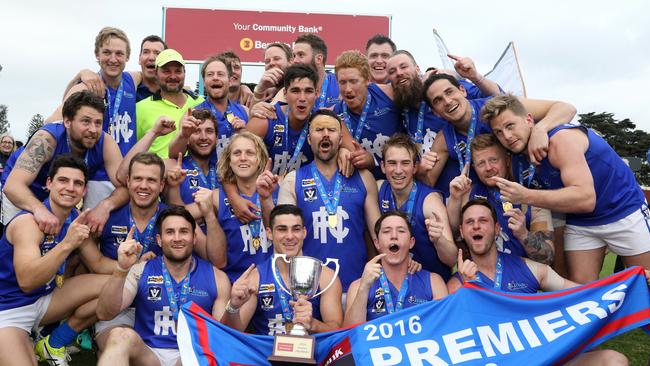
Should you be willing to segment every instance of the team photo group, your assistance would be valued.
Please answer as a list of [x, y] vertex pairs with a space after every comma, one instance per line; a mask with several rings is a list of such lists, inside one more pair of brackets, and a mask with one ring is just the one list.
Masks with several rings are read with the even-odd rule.
[[[0, 365], [69, 365], [71, 345], [84, 335], [91, 343], [98, 365], [181, 365], [180, 322], [187, 307], [208, 313], [221, 326], [246, 333], [253, 351], [259, 339], [248, 335], [276, 336], [273, 356], [282, 355], [277, 336], [294, 335], [299, 345], [328, 342], [318, 334], [372, 326], [372, 320], [400, 314], [432, 315], [425, 304], [454, 305], [453, 298], [481, 290], [506, 298], [525, 298], [533, 307], [539, 292], [581, 291], [578, 287], [598, 280], [606, 253], [615, 253], [643, 284], [640, 292], [623, 293], [621, 285], [603, 295], [610, 307], [585, 302], [566, 311], [577, 324], [608, 319], [626, 302], [639, 302], [636, 327], [650, 323], [650, 210], [633, 172], [597, 132], [573, 122], [577, 109], [568, 101], [517, 97], [479, 72], [470, 56], [449, 54], [454, 69], [428, 68], [385, 35], [375, 35], [357, 49], [329, 55], [327, 43], [315, 33], [299, 34], [291, 44], [269, 43], [264, 50], [264, 71], [257, 84], [242, 84], [242, 61], [231, 49], [216, 50], [200, 64], [201, 91], [187, 86], [185, 57], [155, 34], [136, 41], [118, 28], [106, 27], [87, 39], [100, 68], [82, 69], [60, 88], [64, 99], [26, 143], [8, 156], [2, 175], [2, 238], [0, 242]], [[424, 355], [416, 362], [386, 350], [356, 360], [356, 364], [395, 365], [473, 364], [467, 343], [444, 336], [445, 356]], [[589, 347], [561, 350], [560, 363], [574, 365], [628, 365], [628, 357], [616, 350]], [[569, 330], [538, 315], [535, 327], [520, 320], [517, 333], [534, 349], [533, 333], [560, 336]], [[206, 340], [237, 356], [225, 335], [221, 340]], [[205, 365], [236, 364], [216, 356]], [[126, 70], [127, 61], [137, 58], [140, 70]], [[329, 359], [315, 351], [319, 364], [335, 364]], [[283, 365], [293, 357], [286, 355], [270, 362]], [[482, 364], [489, 363], [490, 351], [482, 351]], [[634, 324], [623, 316], [616, 327]], [[466, 322], [481, 322], [480, 317], [468, 316]]]

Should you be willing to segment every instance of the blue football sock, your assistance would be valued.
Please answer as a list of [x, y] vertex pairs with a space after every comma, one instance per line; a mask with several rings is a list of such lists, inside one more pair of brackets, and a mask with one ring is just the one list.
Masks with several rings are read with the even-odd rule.
[[67, 322], [63, 322], [51, 333], [49, 339], [49, 343], [50, 347], [55, 349], [60, 348], [67, 345], [73, 341], [77, 337], [78, 333], [73, 329], [69, 326]]

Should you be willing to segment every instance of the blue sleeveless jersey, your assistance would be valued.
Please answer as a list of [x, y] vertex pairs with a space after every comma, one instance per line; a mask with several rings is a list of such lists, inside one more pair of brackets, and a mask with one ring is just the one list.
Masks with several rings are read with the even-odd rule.
[[[268, 260], [273, 252], [272, 242], [267, 240], [266, 231], [262, 222], [260, 224], [259, 233], [260, 245], [256, 247], [254, 243], [250, 224], [241, 224], [234, 214], [224, 190], [220, 188], [219, 193], [219, 208], [217, 214], [219, 223], [225, 233], [227, 245], [227, 266], [223, 269], [233, 284], [252, 263], [258, 265]], [[241, 194], [242, 197], [254, 203], [253, 198]], [[273, 194], [274, 203], [277, 199], [277, 189]]]
[[214, 168], [216, 185], [212, 188], [211, 185], [210, 178], [204, 174], [205, 182], [204, 180], [199, 172], [194, 166], [192, 157], [189, 155], [185, 156], [182, 161], [182, 169], [187, 169], [187, 175], [186, 177], [179, 187], [181, 198], [186, 205], [194, 202], [193, 194], [199, 190], [199, 188], [215, 189], [221, 187], [216, 173], [216, 155], [213, 150], [208, 165]]
[[[425, 101], [421, 101], [421, 104], [415, 107], [406, 108], [402, 110], [402, 119], [405, 129], [412, 140], [420, 145], [420, 156], [429, 151], [437, 134], [444, 126], [448, 124], [445, 120], [434, 114], [431, 108], [427, 105]], [[478, 87], [471, 83], [464, 80], [459, 80], [459, 83], [467, 90], [467, 99], [476, 99], [490, 97], [484, 93]], [[420, 117], [420, 111], [422, 108], [422, 131], [418, 131], [418, 125]]]
[[[502, 202], [495, 194], [497, 189], [487, 187], [487, 186], [477, 180], [477, 183], [473, 184], [469, 198], [471, 199], [480, 198], [487, 199], [495, 210], [497, 215], [498, 222], [501, 228], [501, 232], [497, 240], [499, 243], [498, 249], [506, 253], [509, 253], [521, 257], [528, 257], [521, 242], [517, 239], [512, 231], [508, 226], [508, 218], [504, 214]], [[513, 204], [514, 207], [520, 209], [524, 212], [526, 219], [526, 227], [530, 229], [531, 217], [531, 208], [527, 205], [522, 206], [518, 204]]]
[[[131, 226], [130, 219], [130, 203], [127, 204], [111, 212], [108, 219], [105, 224], [103, 230], [99, 239], [100, 243], [100, 250], [103, 255], [112, 259], [117, 260], [117, 250], [120, 244], [125, 241]], [[140, 242], [143, 247], [143, 254], [150, 251], [155, 253], [157, 257], [162, 255], [162, 250], [155, 240], [155, 235], [147, 245], [147, 250], [144, 252], [144, 243]], [[154, 215], [154, 221], [160, 211], [166, 207], [164, 203], [159, 203], [159, 209]], [[154, 226], [154, 234], [158, 232]]]
[[[170, 307], [162, 273], [162, 257], [159, 256], [147, 262], [138, 283], [137, 293], [133, 303], [135, 309], [135, 320], [134, 329], [148, 346], [154, 348], [177, 349], [176, 324]], [[195, 265], [190, 274], [188, 302], [192, 301], [208, 313], [212, 314], [213, 305], [217, 297], [217, 288], [214, 276], [213, 266], [208, 262], [193, 255]], [[170, 274], [176, 296], [176, 301], [180, 309], [179, 297], [182, 283], [176, 283]]]
[[[376, 179], [382, 179], [386, 176], [381, 172], [380, 165], [382, 158], [382, 148], [385, 142], [393, 135], [400, 132], [405, 132], [401, 114], [392, 100], [375, 84], [371, 83], [368, 87], [368, 94], [371, 98], [364, 126], [358, 142], [366, 151], [370, 152], [377, 163], [377, 165], [371, 170]], [[349, 117], [350, 127], [349, 125], [350, 132], [353, 137], [358, 126], [361, 115], [356, 114], [348, 109], [347, 113]], [[334, 107], [334, 112], [340, 115], [342, 121], [346, 123], [343, 114], [345, 101], [341, 101]]]
[[[256, 334], [269, 335], [282, 334], [286, 334], [285, 322], [279, 292], [283, 290], [277, 285], [275, 281], [271, 264], [271, 258], [260, 263], [258, 267], [259, 279], [257, 306], [251, 322]], [[322, 321], [320, 309], [320, 296], [310, 299], [312, 306], [312, 318]], [[285, 296], [289, 308], [288, 301], [292, 299], [291, 295], [282, 292]], [[278, 258], [278, 262], [283, 260]], [[284, 286], [289, 290], [285, 284]]]
[[[41, 129], [52, 135], [56, 142], [56, 145], [51, 160], [44, 163], [34, 180], [29, 187], [36, 198], [43, 202], [48, 197], [48, 193], [45, 184], [52, 160], [57, 156], [66, 153], [70, 153], [70, 149], [68, 143], [66, 130], [62, 122], [45, 124]], [[97, 171], [104, 166], [103, 148], [104, 142], [104, 134], [102, 133], [94, 147], [87, 150], [85, 157], [85, 161], [89, 171], [89, 176], [94, 176]], [[15, 165], [15, 161], [11, 164], [7, 164], [3, 173], [7, 178]]]
[[[296, 131], [289, 127], [286, 121], [286, 116], [281, 108], [285, 103], [279, 102], [275, 104], [275, 108], [277, 119], [273, 120], [268, 120], [268, 125], [266, 134], [263, 139], [270, 157], [273, 163], [272, 170], [273, 174], [279, 174], [286, 170], [287, 173], [297, 169], [304, 165], [311, 163], [313, 160], [313, 152], [306, 138], [304, 143], [293, 166], [287, 167], [294, 152], [298, 141], [301, 134], [301, 130]], [[285, 141], [286, 136], [285, 128], [288, 128], [288, 152]]]
[[[340, 95], [338, 83], [335, 74], [330, 72], [325, 72], [325, 78], [327, 81], [327, 88], [325, 91], [325, 97], [321, 99], [320, 94], [316, 99], [314, 105], [312, 109], [312, 113], [322, 108], [328, 108], [340, 102]], [[325, 87], [325, 81], [322, 86]], [[322, 89], [318, 93], [322, 93]]]
[[[429, 239], [425, 223], [426, 218], [423, 211], [424, 202], [427, 196], [431, 193], [439, 193], [439, 191], [435, 190], [421, 182], [417, 182], [417, 188], [413, 210], [412, 217], [410, 221], [415, 239], [415, 244], [412, 250], [413, 259], [422, 264], [423, 268], [431, 272], [439, 274], [446, 282], [450, 277], [451, 273], [451, 269], [439, 259], [435, 246]], [[384, 181], [380, 187], [378, 197], [380, 210], [383, 213], [390, 211], [392, 202], [394, 202], [393, 193], [388, 181]], [[404, 213], [407, 212], [407, 201], [398, 210]]]
[[[581, 226], [591, 226], [609, 224], [617, 221], [640, 209], [645, 203], [645, 197], [631, 170], [605, 140], [590, 129], [580, 126], [565, 124], [555, 128], [548, 132], [549, 139], [557, 132], [564, 129], [576, 128], [585, 133], [589, 141], [589, 146], [584, 155], [592, 175], [596, 197], [596, 203], [594, 211], [590, 213], [572, 214], [567, 213], [566, 218], [567, 224]], [[547, 157], [536, 168], [534, 176], [530, 184], [530, 188], [553, 189], [564, 188], [559, 170], [553, 167]], [[519, 172], [528, 168], [529, 164], [524, 154], [517, 154], [512, 157], [512, 166], [514, 177], [520, 177]]]
[[241, 104], [228, 100], [228, 108], [225, 113], [222, 113], [212, 105], [208, 99], [197, 106], [196, 109], [206, 109], [211, 111], [217, 121], [217, 133], [218, 139], [216, 148], [217, 156], [220, 156], [222, 151], [229, 143], [232, 136], [235, 132], [229, 120], [233, 118], [232, 115], [242, 120], [247, 123], [249, 119], [245, 109]]
[[[498, 254], [502, 261], [502, 276], [500, 288], [494, 288], [494, 281], [478, 270], [479, 282], [485, 283], [488, 288], [503, 292], [530, 293], [537, 293], [540, 289], [540, 285], [535, 277], [526, 264], [523, 258], [511, 254], [503, 253]], [[462, 283], [462, 280], [458, 272], [453, 275]]]
[[[407, 275], [409, 279], [408, 289], [402, 307], [404, 309], [412, 307], [433, 300], [430, 273], [429, 271], [423, 269], [412, 275]], [[384, 291], [382, 287], [379, 279], [377, 279], [370, 288], [367, 305], [366, 321], [370, 321], [388, 314], [384, 295]], [[388, 285], [393, 303], [395, 307], [399, 296], [399, 292], [394, 285], [389, 280]]]
[[[297, 206], [301, 208], [304, 214], [307, 236], [304, 241], [303, 248], [303, 253], [325, 262], [327, 258], [338, 258], [341, 270], [339, 275], [343, 288], [343, 292], [346, 292], [350, 283], [361, 276], [367, 257], [364, 232], [367, 227], [364, 212], [364, 204], [367, 192], [358, 170], [349, 178], [342, 177], [342, 190], [337, 211], [337, 224], [335, 228], [331, 228], [328, 223], [328, 214], [319, 192], [316, 187], [311, 171], [311, 164], [299, 169], [296, 173], [295, 193], [297, 198]], [[329, 192], [333, 192], [335, 179], [328, 181], [323, 175], [319, 176]]]
[[[7, 240], [5, 228], [5, 233], [0, 240], [0, 311], [26, 306], [34, 303], [40, 298], [49, 294], [53, 291], [56, 286], [54, 282], [55, 277], [51, 278], [46, 284], [28, 293], [23, 292], [20, 288], [17, 279], [14, 264], [14, 245]], [[76, 209], [73, 209], [68, 218], [63, 224], [58, 235], [45, 235], [43, 242], [40, 245], [41, 256], [43, 256], [65, 238], [69, 225], [78, 215]], [[12, 220], [21, 215], [30, 213], [26, 211], [20, 211]], [[45, 200], [44, 205], [51, 211], [49, 200]], [[5, 226], [8, 228], [11, 222]], [[65, 261], [62, 266], [65, 268]]]
[[128, 152], [136, 143], [136, 88], [133, 80], [131, 76], [128, 72], [122, 72], [123, 88], [123, 93], [117, 114], [114, 119], [114, 113], [113, 108], [115, 105], [115, 101], [118, 90], [107, 85], [106, 88], [105, 100], [106, 106], [104, 113], [103, 131], [111, 135], [118, 145], [123, 156], [125, 156]]
[[[468, 136], [462, 134], [457, 131], [451, 123], [447, 123], [442, 130], [444, 135], [448, 152], [448, 159], [438, 180], [435, 187], [443, 191], [447, 198], [449, 195], [449, 183], [457, 176], [462, 172], [459, 164], [459, 158], [456, 149], [461, 150], [464, 157], [466, 150], [466, 145], [472, 142], [468, 140]], [[486, 133], [493, 133], [488, 124], [478, 118], [474, 136]], [[468, 100], [475, 113], [479, 113], [484, 104], [492, 98]], [[472, 167], [470, 170], [470, 177], [473, 181], [477, 181], [478, 177]], [[467, 157], [463, 160], [467, 162]]]

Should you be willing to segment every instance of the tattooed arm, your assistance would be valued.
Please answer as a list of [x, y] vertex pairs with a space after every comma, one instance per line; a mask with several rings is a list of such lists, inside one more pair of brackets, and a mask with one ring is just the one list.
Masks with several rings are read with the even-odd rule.
[[548, 265], [552, 264], [554, 257], [553, 231], [551, 214], [549, 210], [535, 207], [529, 207], [532, 211], [532, 216], [529, 234], [526, 239], [522, 242], [525, 251], [527, 255], [531, 260]]
[[17, 159], [15, 167], [8, 176], [4, 189], [5, 194], [16, 207], [32, 212], [41, 230], [48, 234], [53, 234], [58, 231], [59, 223], [57, 218], [47, 210], [43, 203], [36, 198], [28, 186], [34, 182], [39, 172], [44, 164], [52, 159], [54, 150], [56, 146], [56, 142], [52, 135], [42, 130], [35, 133], [28, 143], [25, 149]]

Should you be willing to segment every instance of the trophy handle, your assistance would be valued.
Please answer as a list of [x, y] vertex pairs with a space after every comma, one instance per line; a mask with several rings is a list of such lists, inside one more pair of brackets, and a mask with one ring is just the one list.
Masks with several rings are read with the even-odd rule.
[[279, 258], [283, 259], [285, 263], [290, 264], [286, 257], [286, 254], [281, 254], [275, 253], [272, 259], [272, 275], [273, 275], [276, 282], [283, 291], [290, 295], [292, 294], [284, 287], [282, 279], [278, 279], [274, 276], [276, 276], [276, 260]]
[[338, 275], [340, 267], [338, 258], [327, 258], [326, 262], [321, 266], [326, 267], [330, 262], [335, 263], [336, 266], [334, 275], [327, 286], [322, 290], [312, 297], [316, 297], [320, 295], [332, 286], [336, 279]]

